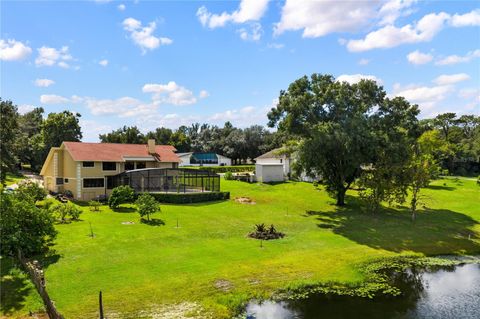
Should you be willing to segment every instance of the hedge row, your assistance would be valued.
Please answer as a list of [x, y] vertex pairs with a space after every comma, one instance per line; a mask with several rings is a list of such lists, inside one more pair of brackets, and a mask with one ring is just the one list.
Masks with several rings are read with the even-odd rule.
[[255, 170], [255, 165], [237, 165], [233, 166], [205, 166], [185, 167], [186, 168], [191, 168], [203, 170], [207, 170], [215, 173], [236, 172], [254, 172]]
[[151, 194], [157, 201], [167, 203], [183, 204], [190, 203], [204, 202], [209, 201], [226, 200], [230, 198], [230, 192], [207, 192], [201, 193], [153, 193]]

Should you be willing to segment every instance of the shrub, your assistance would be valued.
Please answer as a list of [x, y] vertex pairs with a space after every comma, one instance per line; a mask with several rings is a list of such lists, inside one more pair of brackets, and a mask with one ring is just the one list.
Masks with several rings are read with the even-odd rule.
[[78, 220], [82, 212], [82, 210], [80, 209], [75, 205], [69, 202], [70, 203], [62, 204], [65, 205], [65, 210], [67, 211], [67, 215], [71, 217], [71, 219], [76, 220]]
[[142, 218], [147, 215], [147, 219], [150, 220], [150, 214], [153, 214], [160, 211], [161, 210], [160, 205], [155, 199], [154, 197], [149, 194], [144, 193], [146, 194], [141, 194], [135, 202], [136, 206], [137, 206], [138, 212]]
[[99, 211], [99, 208], [101, 204], [100, 203], [100, 202], [95, 200], [91, 200], [90, 202], [89, 200], [89, 204], [90, 210], [95, 211]]
[[171, 203], [178, 204], [182, 204], [202, 202], [210, 201], [225, 200], [230, 198], [230, 192], [205, 192], [203, 193], [158, 193], [150, 194], [159, 202]]
[[249, 237], [257, 239], [267, 240], [283, 238], [285, 234], [278, 231], [276, 229], [273, 224], [268, 227], [263, 223], [261, 224], [256, 224], [253, 232], [249, 233]]
[[120, 204], [133, 202], [135, 196], [134, 191], [130, 186], [126, 185], [124, 186], [119, 186], [115, 188], [112, 190], [112, 194], [110, 195], [108, 200], [108, 204], [110, 208], [117, 208]]
[[231, 171], [227, 171], [224, 175], [224, 179], [227, 180], [233, 180], [234, 178], [233, 173]]
[[477, 185], [480, 186], [480, 174], [477, 179]]
[[73, 192], [69, 190], [65, 190], [63, 193], [64, 196], [68, 198], [73, 199]]
[[56, 217], [58, 221], [62, 223], [66, 222], [67, 217], [69, 217], [73, 220], [78, 220], [82, 212], [77, 206], [69, 202], [67, 203], [58, 203], [49, 205], [48, 210], [51, 215]]
[[22, 180], [24, 181], [20, 182], [17, 191], [16, 191], [19, 199], [24, 200], [30, 201], [34, 203], [41, 200], [45, 199], [46, 195], [47, 195], [47, 191], [37, 183], [35, 181], [29, 180]]

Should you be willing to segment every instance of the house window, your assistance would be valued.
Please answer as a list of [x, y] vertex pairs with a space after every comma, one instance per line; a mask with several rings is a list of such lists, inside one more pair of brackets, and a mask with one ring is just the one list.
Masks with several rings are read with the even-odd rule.
[[86, 188], [103, 188], [104, 186], [104, 178], [84, 178], [83, 181], [83, 187]]
[[115, 171], [116, 169], [116, 163], [114, 162], [104, 162], [103, 161], [102, 166], [103, 171]]
[[63, 178], [59, 177], [57, 177], [56, 180], [56, 185], [63, 185]]
[[125, 170], [133, 170], [135, 169], [134, 165], [135, 167], [135, 163], [133, 162], [126, 162], [125, 165]]
[[280, 163], [283, 163], [283, 159], [280, 159]]
[[136, 162], [136, 169], [142, 169], [146, 168], [146, 162]]
[[94, 162], [92, 161], [84, 161], [83, 163], [83, 167], [94, 167]]
[[65, 184], [69, 183], [69, 179], [67, 178], [65, 178], [64, 181]]

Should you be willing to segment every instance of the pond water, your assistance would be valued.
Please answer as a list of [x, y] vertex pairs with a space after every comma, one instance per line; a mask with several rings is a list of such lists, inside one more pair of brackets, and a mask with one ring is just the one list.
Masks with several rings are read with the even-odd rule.
[[372, 300], [355, 297], [316, 295], [301, 301], [278, 302], [268, 301], [261, 303], [251, 302], [246, 309], [248, 319], [291, 319], [336, 318], [365, 318], [374, 319], [379, 318], [412, 319], [416, 318], [443, 319], [447, 318], [458, 319], [480, 319], [480, 264], [466, 264], [432, 271], [418, 271], [412, 270], [393, 276], [394, 284], [402, 290], [402, 295], [398, 297], [383, 297]]

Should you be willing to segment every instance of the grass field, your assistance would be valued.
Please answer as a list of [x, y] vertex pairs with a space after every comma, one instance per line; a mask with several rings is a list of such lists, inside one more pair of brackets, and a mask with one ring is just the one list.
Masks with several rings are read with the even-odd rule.
[[[127, 206], [115, 212], [103, 205], [100, 212], [92, 212], [85, 206], [81, 221], [57, 226], [59, 233], [55, 247], [56, 254], [50, 258], [45, 272], [49, 293], [65, 318], [95, 318], [97, 313], [98, 291], [103, 290], [105, 310], [109, 318], [138, 318], [181, 311], [188, 313], [212, 314], [216, 318], [229, 317], [236, 306], [255, 296], [267, 297], [280, 289], [301, 283], [335, 281], [345, 283], [354, 283], [363, 280], [358, 265], [378, 257], [406, 254], [432, 255], [443, 254], [480, 254], [480, 189], [473, 180], [461, 179], [436, 180], [423, 192], [427, 209], [421, 211], [413, 225], [407, 208], [388, 208], [376, 216], [363, 212], [354, 191], [348, 192], [348, 207], [338, 210], [324, 191], [316, 189], [309, 183], [287, 183], [274, 185], [254, 184], [222, 180], [222, 190], [230, 191], [232, 199], [238, 196], [247, 196], [256, 201], [255, 205], [237, 203], [233, 201], [184, 205], [162, 205], [162, 212], [152, 217], [160, 219], [157, 226], [140, 223], [134, 208]], [[40, 308], [41, 304], [30, 284], [8, 265], [8, 260], [2, 260], [2, 296], [10, 296], [6, 301], [2, 300], [2, 313], [16, 317]], [[275, 241], [261, 242], [245, 237], [256, 223], [274, 224], [287, 237]], [[95, 236], [90, 238], [90, 222]], [[131, 221], [136, 224], [121, 224]]]
[[7, 186], [18, 183], [19, 182], [24, 179], [26, 177], [20, 174], [15, 174], [7, 173], [5, 182]]

